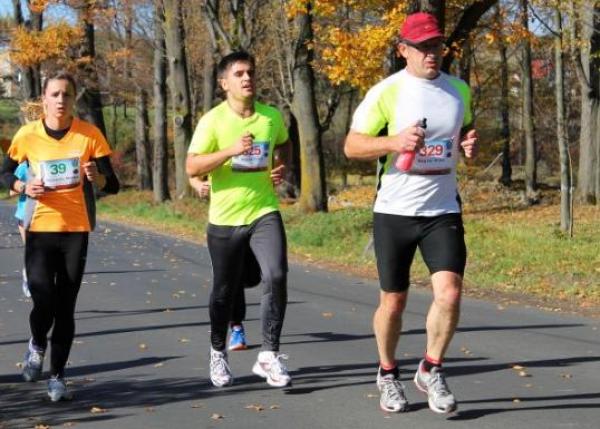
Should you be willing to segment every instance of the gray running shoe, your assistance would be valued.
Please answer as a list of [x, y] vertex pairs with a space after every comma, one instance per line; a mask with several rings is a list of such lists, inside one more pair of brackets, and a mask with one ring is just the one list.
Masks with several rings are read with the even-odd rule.
[[30, 340], [27, 352], [26, 352], [24, 360], [23, 365], [22, 375], [25, 381], [29, 382], [33, 382], [37, 381], [40, 377], [42, 373], [43, 364], [44, 356], [44, 350], [41, 350], [35, 347]]
[[233, 377], [228, 363], [227, 354], [224, 350], [222, 353], [211, 348], [210, 357], [210, 380], [215, 387], [224, 387], [233, 384]]
[[418, 389], [427, 394], [429, 407], [433, 411], [437, 413], [451, 413], [457, 409], [457, 403], [454, 396], [450, 390], [447, 384], [444, 373], [440, 368], [434, 367], [428, 372], [423, 369], [424, 360], [421, 361], [414, 377], [414, 383]]
[[48, 381], [48, 395], [51, 401], [54, 402], [72, 400], [72, 394], [68, 389], [66, 383], [62, 377], [52, 376]]
[[384, 376], [381, 376], [378, 370], [377, 377], [377, 386], [380, 392], [380, 406], [383, 411], [390, 412], [404, 412], [408, 410], [409, 405], [404, 392], [404, 387], [399, 379], [395, 378], [393, 374], [388, 374]]

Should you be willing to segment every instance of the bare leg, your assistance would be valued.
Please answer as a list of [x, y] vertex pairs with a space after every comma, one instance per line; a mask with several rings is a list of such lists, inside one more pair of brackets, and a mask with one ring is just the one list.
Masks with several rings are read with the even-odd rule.
[[373, 325], [376, 338], [379, 356], [381, 364], [387, 367], [392, 367], [396, 365], [395, 354], [401, 331], [402, 323], [402, 314], [406, 305], [408, 291], [402, 292], [390, 292], [380, 291], [380, 303], [374, 315]]
[[432, 274], [433, 296], [433, 302], [428, 312], [426, 325], [427, 333], [427, 353], [431, 358], [441, 361], [454, 334], [457, 326], [460, 314], [460, 305], [462, 289], [462, 277], [458, 274], [447, 271], [441, 271]]

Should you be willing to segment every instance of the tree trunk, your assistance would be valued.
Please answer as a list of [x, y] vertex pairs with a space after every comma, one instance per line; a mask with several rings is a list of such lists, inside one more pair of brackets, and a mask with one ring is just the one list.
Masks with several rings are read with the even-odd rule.
[[[39, 65], [32, 67], [19, 67], [21, 74], [21, 86], [20, 84], [21, 95], [24, 100], [33, 100], [39, 98], [41, 95], [41, 75]], [[12, 0], [15, 26], [24, 26], [30, 31], [40, 31], [42, 28], [43, 20], [42, 13], [32, 12], [30, 10], [30, 16], [28, 21], [25, 21], [22, 11], [22, 4], [21, 0]]]
[[421, 11], [430, 13], [435, 15], [442, 30], [444, 32], [445, 22], [445, 0], [411, 0], [408, 5], [408, 13], [413, 13]]
[[185, 168], [188, 147], [192, 136], [192, 117], [189, 85], [185, 47], [185, 37], [182, 18], [182, 0], [163, 0], [165, 15], [164, 26], [166, 49], [169, 67], [169, 88], [171, 93], [173, 114], [176, 187], [176, 194], [180, 198], [188, 194], [190, 189]]
[[[501, 137], [503, 142], [502, 151], [502, 174], [500, 179], [500, 183], [508, 188], [512, 183], [512, 171], [510, 147], [510, 116], [509, 93], [509, 74], [507, 52], [507, 47], [502, 34], [498, 40], [498, 45], [500, 58], [501, 78], [501, 98], [500, 103], [501, 125]], [[500, 23], [500, 6], [496, 7], [496, 22]]]
[[166, 81], [167, 67], [165, 54], [166, 50], [164, 37], [163, 24], [164, 18], [162, 0], [154, 0], [155, 7], [154, 28], [155, 45], [154, 50], [154, 134], [153, 157], [153, 193], [155, 202], [162, 202], [170, 198], [168, 184], [168, 153], [167, 130], [167, 94]]
[[471, 66], [472, 52], [471, 43], [467, 40], [463, 45], [463, 52], [459, 62], [459, 77], [469, 85], [470, 83]]
[[[526, 150], [525, 157], [525, 195], [528, 203], [532, 204], [537, 202], [537, 172], [536, 145], [534, 133], [533, 102], [533, 90], [531, 66], [531, 46], [529, 38], [525, 37], [521, 43], [522, 57], [521, 65], [522, 75], [523, 126]], [[520, 0], [521, 25], [528, 30], [528, 0]]]
[[93, 22], [90, 20], [93, 13], [91, 10], [92, 6], [88, 3], [87, 10], [84, 10], [81, 17], [84, 36], [80, 47], [79, 58], [89, 58], [89, 61], [82, 61], [79, 65], [79, 76], [85, 82], [78, 95], [77, 104], [77, 109], [79, 117], [93, 124], [106, 136], [106, 130], [102, 108], [102, 101], [96, 67], [94, 62], [95, 58], [95, 35]]
[[112, 107], [112, 114], [110, 119], [111, 133], [111, 143], [113, 147], [116, 147], [118, 138], [118, 106], [116, 100], [113, 100]]
[[203, 69], [203, 99], [202, 101], [203, 113], [207, 113], [213, 106], [216, 83], [216, 72], [215, 55], [216, 53], [212, 46], [205, 46], [205, 55]]
[[311, 11], [309, 6], [307, 13], [298, 15], [295, 19], [299, 34], [295, 54], [295, 65], [293, 73], [294, 89], [294, 94], [292, 102], [292, 113], [297, 118], [300, 147], [301, 173], [301, 185], [300, 206], [305, 212], [327, 211], [327, 201], [324, 163], [320, 129], [314, 90], [314, 77], [311, 63], [313, 59], [313, 50], [308, 47], [313, 40]]
[[587, 1], [580, 10], [581, 30], [581, 38], [584, 46], [581, 50], [578, 67], [578, 76], [581, 87], [581, 117], [578, 186], [578, 197], [583, 203], [596, 204], [600, 201], [600, 105], [600, 59], [597, 54], [600, 48], [600, 5], [596, 5], [594, 1]]
[[147, 94], [144, 89], [139, 88], [137, 94], [136, 99], [137, 103], [135, 137], [136, 154], [138, 182], [138, 190], [148, 190], [152, 189], [152, 172], [150, 167], [151, 163], [151, 153], [152, 151], [149, 140], [149, 126]]
[[557, 117], [557, 141], [559, 150], [560, 162], [561, 193], [560, 218], [561, 230], [572, 236], [572, 204], [571, 162], [566, 135], [565, 108], [564, 83], [563, 46], [562, 12], [557, 7], [555, 10], [555, 27], [557, 32], [555, 36], [555, 85]]

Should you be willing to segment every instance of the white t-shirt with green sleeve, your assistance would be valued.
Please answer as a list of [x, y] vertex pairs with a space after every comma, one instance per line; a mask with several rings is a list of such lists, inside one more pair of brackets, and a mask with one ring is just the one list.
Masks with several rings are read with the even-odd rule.
[[253, 134], [253, 147], [247, 153], [231, 158], [210, 173], [211, 187], [211, 199], [209, 211], [209, 222], [214, 225], [233, 226], [249, 225], [261, 216], [280, 209], [270, 176], [273, 163], [273, 153], [275, 146], [285, 143], [288, 139], [288, 133], [281, 114], [276, 108], [257, 102], [254, 106], [255, 112], [251, 117], [243, 118], [235, 113], [225, 101], [212, 109], [200, 119], [188, 150], [189, 154], [210, 154], [231, 147], [247, 132]]
[[456, 166], [459, 155], [461, 129], [472, 124], [470, 89], [464, 81], [443, 73], [433, 80], [417, 78], [404, 69], [392, 75], [371, 88], [355, 111], [351, 128], [359, 133], [375, 136], [387, 125], [389, 135], [394, 135], [426, 117], [425, 146], [417, 154], [411, 170], [405, 173], [395, 168], [398, 153], [392, 153], [380, 159], [378, 167], [378, 189], [374, 212], [410, 216], [436, 216], [448, 213], [457, 213], [461, 212], [456, 181]]

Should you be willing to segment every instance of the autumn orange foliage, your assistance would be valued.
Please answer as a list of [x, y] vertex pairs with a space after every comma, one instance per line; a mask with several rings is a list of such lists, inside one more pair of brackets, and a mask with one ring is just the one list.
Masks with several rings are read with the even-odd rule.
[[77, 43], [82, 36], [81, 29], [68, 24], [60, 22], [56, 24], [50, 25], [41, 31], [32, 31], [20, 26], [15, 29], [11, 43], [11, 60], [16, 64], [27, 67], [39, 64], [50, 59], [67, 59], [67, 49]]
[[308, 13], [310, 4], [310, 11], [315, 17], [314, 23], [315, 39], [314, 48], [318, 50], [314, 67], [326, 75], [331, 82], [336, 85], [347, 84], [365, 91], [385, 75], [385, 59], [388, 54], [393, 39], [405, 17], [406, 2], [383, 0], [289, 0], [288, 5], [288, 14], [290, 18], [302, 13]]

